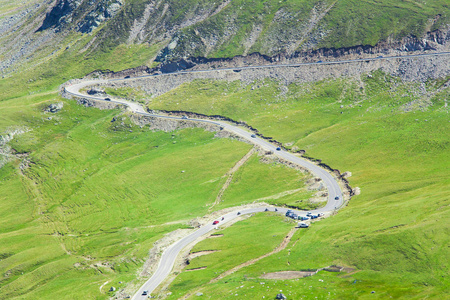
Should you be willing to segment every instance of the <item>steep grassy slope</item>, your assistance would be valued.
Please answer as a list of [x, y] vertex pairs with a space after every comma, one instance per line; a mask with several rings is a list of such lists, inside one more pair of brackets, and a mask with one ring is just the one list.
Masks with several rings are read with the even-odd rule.
[[[75, 61], [82, 64], [94, 57], [120, 52], [126, 61], [129, 56], [146, 55], [140, 64], [151, 64], [156, 57], [159, 62], [199, 56], [217, 58], [230, 57], [257, 52], [265, 55], [290, 54], [300, 51], [315, 49], [375, 45], [385, 42], [389, 44], [408, 36], [418, 37], [418, 42], [427, 32], [440, 29], [445, 33], [439, 39], [431, 38], [431, 43], [442, 42], [448, 32], [450, 8], [447, 0], [409, 1], [395, 0], [367, 1], [345, 0], [316, 0], [312, 1], [302, 0], [269, 1], [246, 0], [229, 1], [195, 0], [186, 1], [174, 0], [156, 1], [138, 0], [116, 1], [109, 0], [83, 1], [55, 1], [53, 9], [47, 5], [38, 6], [23, 17], [20, 4], [16, 4], [19, 21], [15, 27], [5, 21], [5, 32], [0, 34], [2, 44], [0, 72], [5, 74], [16, 71], [26, 65], [33, 68], [44, 61], [65, 55], [65, 51], [73, 52], [72, 46], [79, 47], [74, 56]], [[99, 65], [95, 60], [91, 60], [92, 65], [90, 71], [98, 67], [102, 69], [115, 68], [108, 63]], [[15, 10], [10, 1], [6, 1], [3, 11], [8, 15]], [[136, 66], [136, 62], [129, 62], [126, 67]]]
[[[1, 101], [0, 132], [4, 135], [19, 129], [26, 132], [15, 136], [8, 144], [13, 159], [0, 170], [0, 298], [16, 299], [29, 298], [54, 298], [68, 299], [107, 298], [108, 284], [101, 292], [99, 288], [105, 281], [119, 288], [136, 279], [136, 271], [141, 267], [154, 242], [167, 233], [180, 228], [189, 228], [188, 221], [196, 217], [205, 215], [225, 182], [225, 174], [252, 146], [243, 143], [225, 139], [214, 139], [212, 133], [194, 129], [168, 133], [152, 131], [135, 126], [118, 110], [102, 111], [92, 108], [84, 108], [71, 101], [63, 101], [64, 106], [60, 112], [54, 114], [43, 111], [51, 103], [63, 100], [54, 92]], [[302, 179], [303, 175], [287, 169], [288, 173], [273, 174], [271, 178], [260, 178], [264, 182], [280, 181], [277, 188], [264, 190], [261, 196], [269, 196], [283, 190], [289, 190]], [[274, 166], [253, 161], [252, 165], [263, 170]], [[118, 120], [111, 123], [114, 116]]]
[[[374, 45], [389, 38], [399, 39], [408, 35], [422, 36], [427, 30], [433, 30], [448, 23], [450, 6], [443, 0], [407, 2], [403, 1], [356, 1], [352, 0], [338, 1], [330, 0], [324, 1], [272, 0], [263, 2], [246, 0], [230, 1], [197, 1], [181, 2], [176, 0], [147, 4], [146, 1], [135, 0], [127, 2], [122, 12], [107, 25], [100, 33], [103, 47], [112, 47], [133, 37], [135, 42], [148, 42], [152, 44], [156, 41], [164, 41], [162, 37], [172, 39], [173, 43], [167, 48], [160, 58], [165, 59], [195, 56], [220, 57], [228, 57], [255, 52], [268, 55], [273, 55], [284, 52], [290, 53], [302, 49], [315, 49], [323, 47], [349, 47], [359, 45]], [[133, 22], [134, 18], [144, 23], [139, 27]], [[129, 33], [140, 29], [141, 34]], [[167, 28], [163, 33], [160, 28]]]
[[[420, 298], [427, 294], [437, 297], [448, 288], [448, 280], [445, 275], [449, 251], [444, 245], [449, 244], [447, 220], [450, 212], [448, 208], [450, 199], [448, 170], [450, 166], [448, 154], [450, 142], [448, 134], [450, 127], [447, 102], [449, 96], [448, 79], [427, 82], [426, 84], [406, 83], [378, 71], [358, 81], [343, 79], [306, 84], [292, 84], [286, 88], [276, 82], [266, 81], [245, 86], [238, 82], [192, 82], [155, 99], [148, 105], [153, 109], [172, 109], [192, 111], [207, 114], [222, 114], [237, 120], [245, 121], [265, 135], [273, 137], [294, 149], [305, 149], [307, 155], [320, 158], [326, 163], [343, 171], [351, 171], [353, 175], [349, 179], [351, 186], [361, 188], [361, 195], [354, 197], [347, 208], [332, 218], [321, 222], [305, 232], [298, 233], [299, 243], [291, 245], [290, 249], [239, 273], [233, 280], [241, 282], [271, 271], [317, 268], [335, 264], [353, 267], [360, 272], [348, 278], [325, 275], [333, 282], [323, 286], [333, 287], [339, 297], [359, 297], [358, 290], [368, 290], [373, 287], [384, 292], [378, 297], [416, 295]], [[223, 298], [230, 289], [223, 279], [221, 284], [205, 288], [208, 292], [223, 290]], [[309, 288], [300, 282], [289, 290], [300, 296]], [[248, 296], [260, 295], [260, 289], [250, 293], [252, 282], [245, 290]], [[357, 285], [350, 285], [355, 279], [364, 283]], [[321, 290], [320, 295], [327, 297], [327, 290]], [[281, 288], [284, 283], [280, 282], [276, 285]]]

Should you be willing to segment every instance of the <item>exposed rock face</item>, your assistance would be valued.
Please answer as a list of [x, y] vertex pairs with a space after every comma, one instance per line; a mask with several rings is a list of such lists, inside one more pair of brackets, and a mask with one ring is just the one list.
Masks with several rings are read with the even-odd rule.
[[[182, 73], [177, 73], [167, 76], [151, 76], [128, 81], [118, 81], [110, 84], [111, 87], [118, 88], [126, 87], [137, 88], [148, 94], [155, 96], [161, 95], [185, 83], [198, 79], [210, 79], [232, 81], [239, 80], [244, 83], [248, 84], [260, 79], [271, 78], [280, 81], [284, 84], [308, 82], [323, 80], [328, 78], [349, 77], [353, 77], [358, 78], [363, 75], [379, 69], [394, 76], [397, 76], [406, 81], [420, 81], [425, 82], [430, 78], [434, 79], [447, 76], [450, 72], [450, 61], [447, 54], [438, 56], [428, 56], [393, 58], [394, 59], [350, 62], [339, 64], [312, 64], [295, 67], [280, 66], [271, 68], [257, 68], [243, 69], [238, 72], [231, 69], [225, 70], [212, 70], [208, 72]], [[210, 64], [198, 65], [192, 69], [200, 69], [211, 68]], [[230, 63], [239, 65], [242, 61], [232, 61]], [[221, 67], [227, 67], [228, 65], [224, 63]], [[116, 77], [114, 73], [111, 77]]]
[[9, 129], [4, 135], [0, 135], [0, 168], [1, 168], [12, 159], [16, 156], [20, 158], [20, 155], [15, 155], [15, 150], [12, 149], [8, 144], [9, 142], [13, 140], [15, 136], [20, 135], [29, 131], [31, 130], [23, 126], [23, 128]]
[[47, 14], [42, 25], [37, 31], [42, 31], [51, 28], [55, 28], [58, 32], [67, 25], [72, 23], [76, 24], [75, 30], [84, 33], [89, 33], [101, 23], [108, 19], [113, 18], [122, 5], [122, 0], [58, 0]]
[[59, 103], [54, 103], [49, 105], [45, 110], [47, 112], [54, 113], [58, 112], [62, 109], [64, 104], [62, 103], [64, 102], [57, 102]]

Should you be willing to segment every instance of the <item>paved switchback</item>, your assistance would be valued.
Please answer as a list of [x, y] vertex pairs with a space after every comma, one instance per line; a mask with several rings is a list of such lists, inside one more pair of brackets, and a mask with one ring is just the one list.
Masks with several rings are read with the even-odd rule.
[[[313, 213], [330, 213], [340, 208], [343, 204], [342, 191], [337, 181], [329, 172], [309, 161], [283, 150], [276, 150], [277, 146], [270, 143], [259, 137], [252, 138], [252, 133], [240, 127], [225, 122], [191, 118], [183, 121], [188, 121], [203, 122], [218, 125], [231, 132], [268, 151], [272, 152], [278, 157], [307, 169], [316, 177], [321, 178], [328, 191], [328, 201], [324, 207], [311, 211]], [[204, 226], [168, 247], [163, 253], [157, 269], [150, 279], [136, 292], [132, 299], [136, 300], [145, 299], [148, 297], [143, 295], [143, 291], [148, 291], [148, 294], [152, 293], [168, 276], [173, 268], [176, 259], [181, 250], [185, 247], [216, 228], [218, 227], [210, 223]], [[89, 96], [81, 93], [79, 89], [95, 84], [109, 83], [107, 80], [89, 80], [78, 83], [72, 85], [66, 86], [66, 92], [76, 97], [105, 101], [103, 97]], [[134, 113], [142, 115], [160, 118], [181, 120], [181, 117], [165, 116], [147, 113], [141, 105], [121, 99], [117, 99], [111, 98], [110, 102], [123, 104], [129, 107]], [[220, 222], [221, 225], [239, 217], [238, 212], [242, 215], [263, 212], [266, 208], [271, 211], [275, 211], [275, 207], [267, 207], [251, 208], [243, 210], [236, 209], [236, 210], [223, 216], [224, 220]], [[277, 212], [285, 214], [288, 208], [277, 208]], [[295, 211], [299, 215], [305, 216], [307, 212], [301, 211]], [[335, 200], [335, 196], [339, 196], [339, 200]]]

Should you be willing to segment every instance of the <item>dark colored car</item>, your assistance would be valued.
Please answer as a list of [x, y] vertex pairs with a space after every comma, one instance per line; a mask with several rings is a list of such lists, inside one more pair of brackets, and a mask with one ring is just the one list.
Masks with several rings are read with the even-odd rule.
[[218, 219], [217, 221], [216, 219], [213, 223], [213, 225], [215, 225], [219, 223]]
[[130, 76], [128, 75], [123, 78], [127, 79], [131, 77]]
[[307, 216], [311, 216], [312, 213], [311, 212], [307, 212], [306, 216], [307, 214]]
[[316, 62], [318, 63], [322, 63], [324, 61], [320, 60], [318, 61]]
[[319, 217], [316, 215], [311, 215], [311, 219], [315, 219]]
[[265, 211], [269, 211], [268, 207], [267, 209], [266, 207]]
[[281, 151], [281, 148], [279, 147], [276, 148], [277, 151]]
[[142, 295], [144, 296], [148, 295], [148, 291], [144, 290], [146, 291], [143, 291]]
[[337, 196], [336, 195], [335, 200], [339, 200], [339, 196]]
[[111, 100], [110, 98], [104, 98], [104, 100], [108, 101], [112, 101]]
[[237, 215], [240, 215], [242, 213], [238, 212]]

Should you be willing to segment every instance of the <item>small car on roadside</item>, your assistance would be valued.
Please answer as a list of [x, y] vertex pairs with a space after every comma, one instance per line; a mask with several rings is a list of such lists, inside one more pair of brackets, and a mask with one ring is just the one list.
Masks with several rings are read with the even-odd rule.
[[307, 228], [310, 226], [308, 224], [301, 222], [302, 223], [298, 223], [298, 227], [301, 228]]
[[109, 101], [111, 101], [111, 99], [107, 97], [108, 98], [104, 98], [104, 100]]
[[146, 290], [144, 290], [142, 294], [144, 296], [148, 295], [148, 291]]
[[216, 220], [213, 222], [213, 225], [217, 225], [219, 222], [220, 221]]
[[337, 196], [336, 195], [335, 200], [339, 200], [339, 196]]
[[281, 151], [281, 148], [279, 147], [276, 148], [277, 151]]

